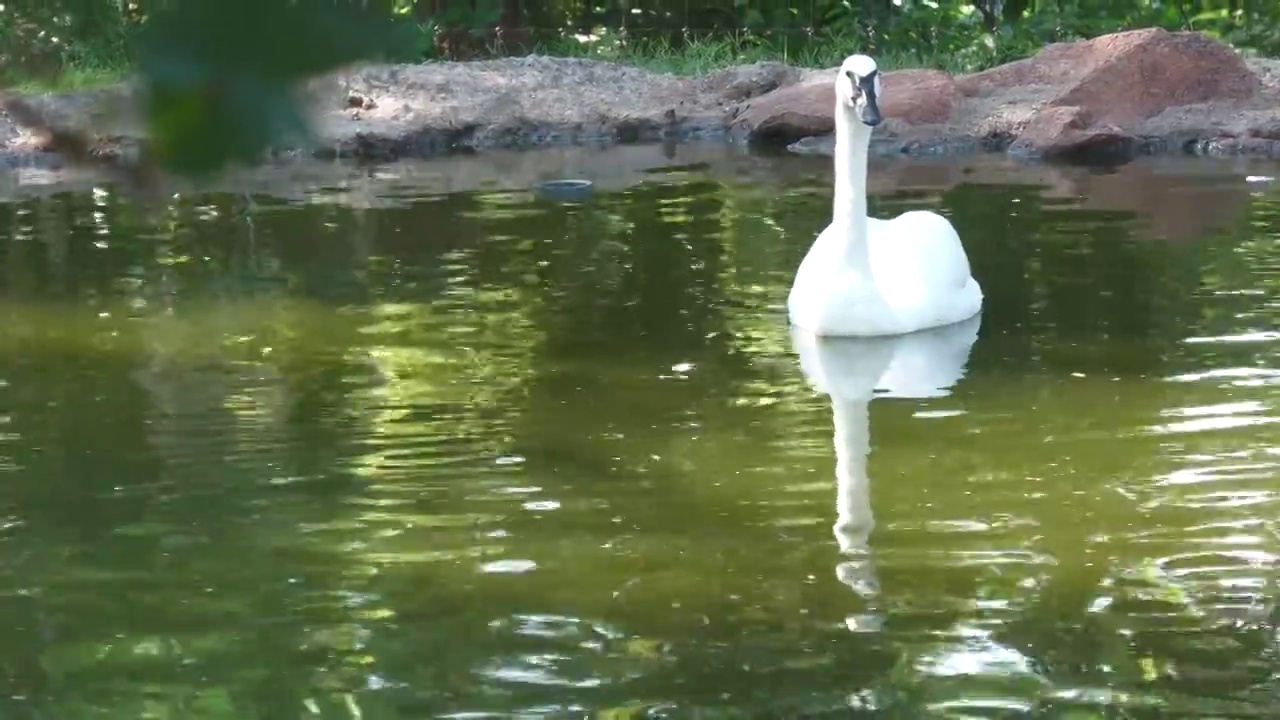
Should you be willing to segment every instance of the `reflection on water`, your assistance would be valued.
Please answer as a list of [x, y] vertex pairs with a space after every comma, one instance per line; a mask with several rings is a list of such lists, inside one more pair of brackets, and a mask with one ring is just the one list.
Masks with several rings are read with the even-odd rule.
[[[836, 464], [836, 522], [833, 528], [840, 552], [854, 558], [837, 564], [836, 576], [875, 609], [880, 592], [872, 562], [868, 556], [868, 542], [875, 525], [871, 503], [867, 461], [870, 450], [869, 406], [875, 396], [922, 399], [945, 396], [962, 375], [981, 323], [980, 314], [961, 322], [932, 330], [894, 337], [874, 338], [823, 338], [796, 327], [791, 328], [793, 344], [805, 375], [817, 390], [830, 396]], [[853, 631], [880, 631], [883, 626], [880, 612], [846, 618], [846, 625]]]
[[1175, 175], [1137, 165], [1116, 175], [1167, 179], [1168, 196], [1202, 201], [1196, 236], [1169, 239], [1154, 180], [1127, 206], [1109, 175], [1045, 188], [932, 165], [918, 184], [908, 166], [883, 171], [907, 186], [872, 198], [874, 213], [938, 207], [959, 226], [988, 299], [981, 319], [910, 339], [817, 343], [790, 335], [781, 305], [793, 271], [829, 210], [829, 162], [788, 161], [768, 183], [686, 166], [575, 205], [552, 205], [511, 187], [445, 195], [417, 194], [403, 181], [381, 202], [350, 202], [350, 188], [255, 195], [183, 195], [151, 214], [106, 187], [0, 205], [0, 475], [0, 717], [393, 718], [549, 715], [615, 717], [723, 715], [930, 717], [1269, 717], [1280, 690], [1275, 618], [1277, 532], [1276, 310], [1280, 305], [1280, 194], [1225, 174]]

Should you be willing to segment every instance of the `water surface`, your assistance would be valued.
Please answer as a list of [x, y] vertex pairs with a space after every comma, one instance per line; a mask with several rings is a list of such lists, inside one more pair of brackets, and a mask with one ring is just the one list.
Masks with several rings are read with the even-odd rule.
[[[1275, 438], [1280, 259], [1280, 190], [1235, 166], [1139, 164], [1111, 171], [992, 172], [988, 166], [905, 163], [874, 170], [873, 213], [937, 208], [959, 227], [988, 300], [975, 332], [917, 363], [960, 380], [930, 397], [860, 397], [876, 374], [849, 369], [880, 350], [859, 348], [817, 357], [844, 377], [840, 398], [815, 391], [781, 310], [793, 270], [830, 212], [829, 168], [823, 159], [697, 161], [677, 155], [576, 205], [549, 204], [511, 184], [441, 194], [429, 191], [430, 165], [384, 167], [359, 194], [347, 182], [252, 194], [184, 194], [149, 212], [109, 185], [39, 195], [0, 206], [0, 612], [0, 714], [7, 718], [848, 717], [1270, 717], [1280, 696], [1274, 617], [1280, 453]], [[850, 420], [843, 437], [833, 434], [833, 410]], [[838, 493], [836, 450], [849, 459]], [[836, 533], [838, 496], [849, 521]]]

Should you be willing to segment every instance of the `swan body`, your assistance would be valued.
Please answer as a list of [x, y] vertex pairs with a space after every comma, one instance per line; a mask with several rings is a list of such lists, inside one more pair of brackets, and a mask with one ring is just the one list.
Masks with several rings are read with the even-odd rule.
[[880, 80], [874, 60], [861, 54], [846, 58], [836, 79], [835, 188], [832, 221], [818, 236], [798, 268], [787, 302], [790, 324], [822, 336], [876, 336], [899, 335], [959, 322], [980, 313], [983, 301], [982, 288], [972, 276], [966, 252], [954, 227], [946, 218], [932, 211], [915, 210], [888, 220], [867, 217], [866, 184], [867, 162], [872, 129], [882, 121], [879, 110]]

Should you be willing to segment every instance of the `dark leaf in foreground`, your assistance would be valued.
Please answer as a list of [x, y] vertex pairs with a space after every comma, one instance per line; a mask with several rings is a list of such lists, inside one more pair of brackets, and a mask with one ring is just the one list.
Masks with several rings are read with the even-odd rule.
[[148, 94], [146, 112], [154, 159], [170, 171], [198, 175], [211, 172], [230, 162], [255, 162], [270, 147], [303, 143], [308, 139], [308, 125], [296, 91], [301, 81], [356, 61], [381, 58], [399, 59], [411, 50], [412, 38], [388, 7], [352, 0], [180, 0], [153, 13], [136, 37], [138, 68]]

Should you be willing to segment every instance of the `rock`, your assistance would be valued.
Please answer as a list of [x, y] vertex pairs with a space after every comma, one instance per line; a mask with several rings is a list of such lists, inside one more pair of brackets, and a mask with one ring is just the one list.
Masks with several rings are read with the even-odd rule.
[[[1234, 103], [1255, 98], [1263, 88], [1260, 80], [1234, 51], [1196, 32], [1171, 33], [1159, 28], [1118, 33], [1064, 46], [1051, 46], [1013, 70], [1013, 74], [1043, 80], [1060, 80], [1060, 91], [1028, 120], [1026, 128], [1013, 143], [1013, 149], [1049, 156], [1085, 152], [1094, 148], [1136, 145], [1137, 137], [1124, 131], [1173, 107], [1210, 103]], [[1002, 67], [992, 74], [972, 76], [961, 83], [964, 87], [990, 88]], [[1011, 73], [1005, 68], [1006, 81]], [[1059, 68], [1057, 79], [1052, 73]]]
[[[1274, 154], [1277, 143], [1235, 141], [1223, 143], [1224, 138], [1267, 138], [1263, 128], [1280, 124], [1280, 67], [1261, 60], [1248, 63], [1226, 46], [1200, 33], [1173, 33], [1157, 28], [1116, 33], [1086, 41], [1049, 45], [1034, 57], [953, 79], [935, 70], [885, 73], [885, 116], [899, 120], [876, 132], [880, 152], [931, 154], [951, 148], [1005, 148], [1017, 155], [1087, 159], [1120, 158], [1143, 152], [1192, 150], [1216, 153]], [[766, 95], [749, 104], [738, 121], [750, 139], [762, 143], [788, 143], [799, 152], [829, 152], [830, 142], [798, 140], [805, 136], [830, 134], [830, 86], [816, 79]]]
[[[832, 69], [812, 74], [805, 81], [782, 88], [747, 104], [735, 120], [735, 127], [753, 141], [765, 143], [789, 144], [808, 136], [831, 134], [834, 129], [834, 76], [838, 69]], [[882, 113], [887, 119], [913, 125], [946, 123], [950, 117], [954, 101], [959, 95], [954, 80], [944, 72], [933, 70], [904, 70], [885, 72], [882, 82]]]
[[835, 97], [832, 77], [821, 77], [782, 88], [746, 104], [735, 120], [735, 126], [750, 139], [758, 142], [774, 144], [787, 144], [808, 136], [831, 134], [834, 130], [834, 119]]
[[349, 92], [347, 99], [347, 106], [354, 109], [365, 110], [373, 109], [377, 105], [375, 101], [368, 97], [356, 92]]
[[898, 119], [910, 125], [943, 124], [950, 120], [953, 107], [960, 95], [956, 83], [947, 73], [935, 70], [903, 70], [885, 73], [882, 83], [883, 98], [882, 111], [886, 117]]
[[[382, 161], [464, 150], [562, 144], [628, 143], [730, 137], [765, 145], [792, 146], [810, 153], [830, 153], [833, 106], [833, 69], [805, 71], [774, 62], [744, 65], [698, 77], [680, 77], [606, 62], [532, 56], [472, 62], [358, 66], [309, 82], [319, 143], [306, 153], [321, 158], [338, 157]], [[1162, 152], [1280, 155], [1280, 60], [1242, 59], [1229, 48], [1201, 34], [1148, 29], [1118, 33], [1080, 42], [1050, 45], [1031, 58], [956, 78], [929, 69], [885, 72], [882, 109], [887, 120], [873, 135], [874, 153], [932, 155], [1006, 149], [1018, 155], [1076, 158]], [[136, 106], [136, 88], [126, 87], [32, 98], [57, 126], [74, 126], [103, 144], [102, 157], [132, 158], [137, 152], [113, 152], [115, 147], [141, 144], [140, 123], [115, 121], [128, 113], [99, 111], [95, 106], [105, 97]], [[52, 156], [32, 134], [0, 116], [0, 162], [14, 166]], [[301, 155], [299, 148], [279, 148], [276, 157]]]
[[1095, 123], [1089, 111], [1077, 106], [1048, 106], [1033, 115], [1026, 128], [1010, 146], [1010, 151], [1018, 154], [1052, 156], [1066, 156], [1075, 155], [1098, 159], [1105, 156], [1122, 157], [1131, 154], [1138, 139], [1112, 125]]
[[1248, 100], [1259, 93], [1262, 83], [1233, 50], [1201, 34], [1190, 32], [1171, 33], [1157, 28], [1115, 34], [1080, 43], [1086, 58], [1083, 64], [1092, 68], [1051, 102], [1050, 106], [1076, 106], [1089, 108], [1095, 121], [1126, 126], [1149, 118], [1171, 107], [1204, 103]]

